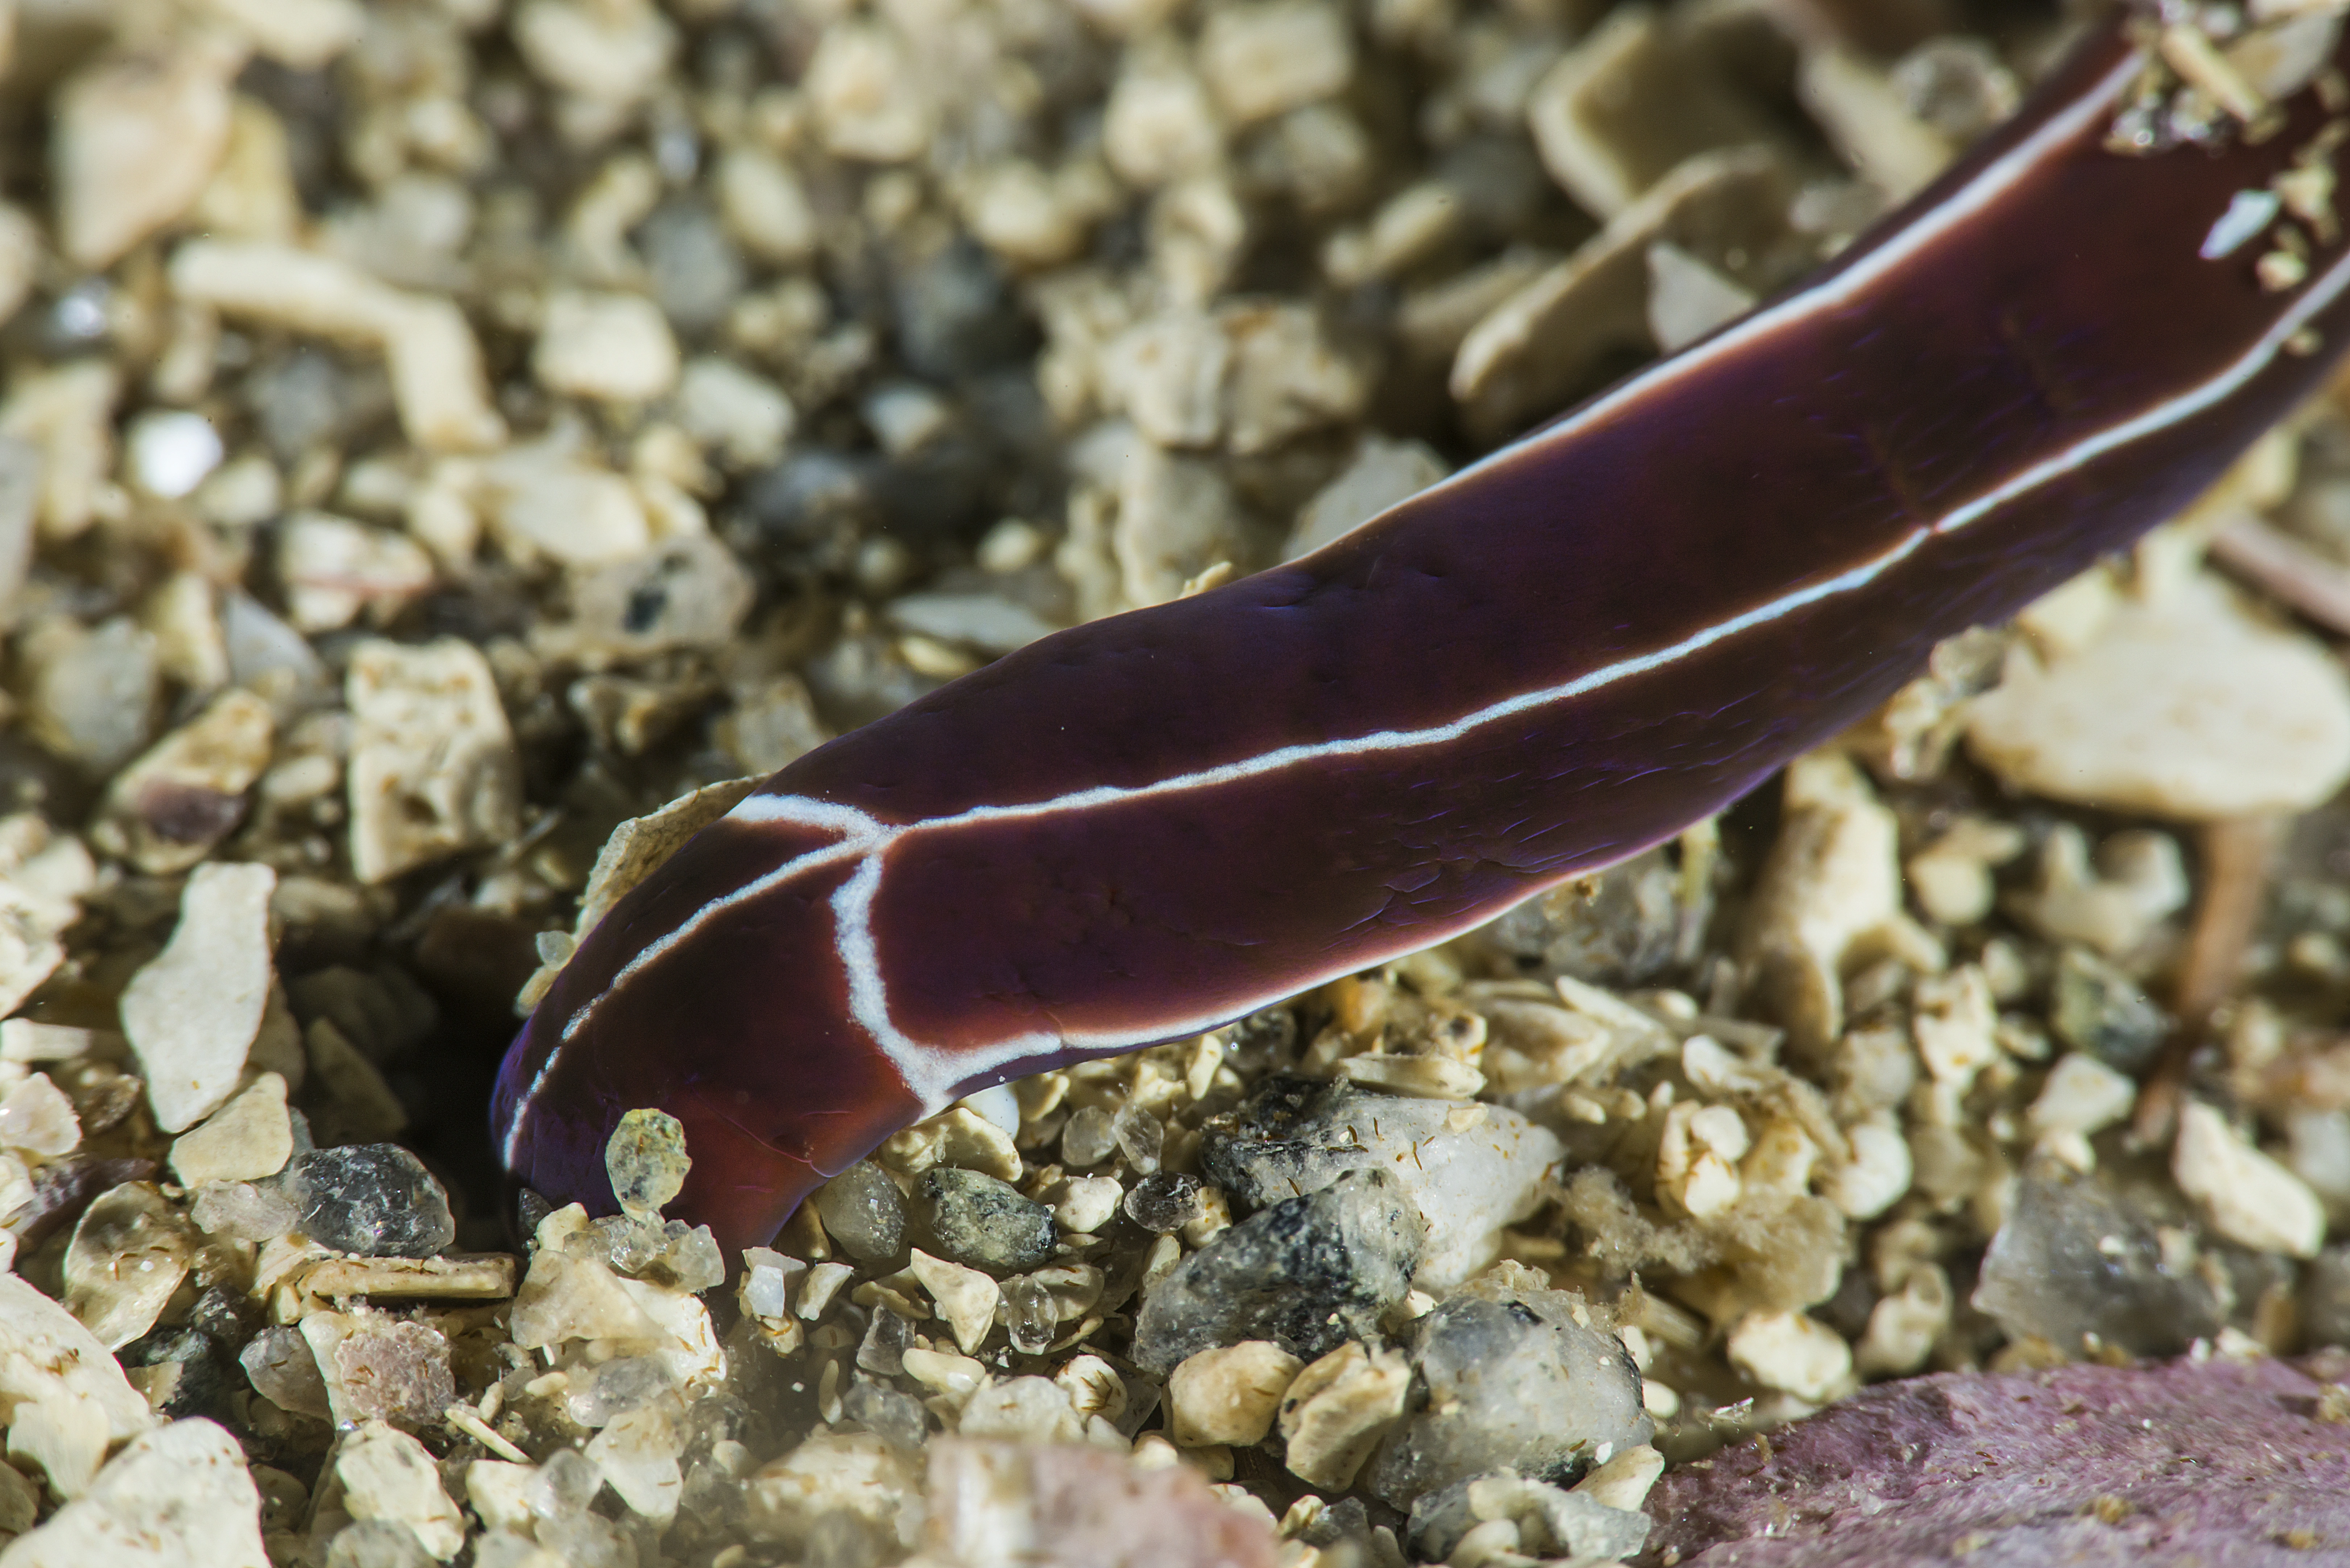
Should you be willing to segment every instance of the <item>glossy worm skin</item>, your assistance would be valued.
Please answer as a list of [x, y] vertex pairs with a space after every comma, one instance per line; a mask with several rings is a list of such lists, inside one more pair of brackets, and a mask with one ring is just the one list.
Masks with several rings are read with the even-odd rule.
[[512, 1175], [549, 1198], [611, 1211], [602, 1146], [623, 1111], [656, 1105], [682, 1119], [694, 1168], [673, 1214], [711, 1224], [727, 1249], [766, 1241], [813, 1187], [956, 1096], [1033, 1071], [1186, 1035], [1470, 928], [1563, 878], [1619, 861], [1717, 810], [1886, 699], [1943, 636], [2002, 618], [2181, 506], [2322, 379], [2350, 326], [2350, 260], [2338, 241], [2316, 245], [2297, 287], [2264, 289], [2253, 270], [2269, 240], [2201, 255], [2231, 199], [2288, 168], [2327, 119], [2313, 90], [2294, 97], [2284, 129], [2261, 142], [2133, 158], [2103, 145], [2143, 57], [2117, 28], [2085, 43], [2009, 127], [1804, 286], [1305, 558], [1196, 597], [1075, 628], [1027, 647], [799, 760], [685, 846], [588, 935], [509, 1052], [494, 1106], [494, 1132]]

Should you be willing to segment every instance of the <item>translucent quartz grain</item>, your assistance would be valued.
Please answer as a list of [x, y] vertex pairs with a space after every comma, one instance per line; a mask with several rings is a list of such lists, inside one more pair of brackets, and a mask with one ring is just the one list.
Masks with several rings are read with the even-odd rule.
[[2178, 1355], [2196, 1338], [2217, 1334], [2224, 1320], [2223, 1308], [2200, 1273], [2165, 1256], [2160, 1215], [2144, 1212], [2130, 1193], [2109, 1187], [2100, 1177], [2074, 1179], [2033, 1173], [2022, 1179], [2006, 1219], [1986, 1253], [1971, 1303], [2016, 1338], [2037, 1336], [2068, 1355], [2079, 1353], [2087, 1334], [2136, 1357]]
[[1097, 1107], [1087, 1106], [1073, 1112], [1062, 1132], [1062, 1156], [1067, 1167], [1085, 1169], [1102, 1162], [1118, 1146], [1113, 1116]]
[[676, 1387], [676, 1378], [667, 1364], [656, 1356], [633, 1356], [613, 1359], [584, 1374], [574, 1372], [566, 1392], [566, 1406], [572, 1418], [586, 1428], [602, 1428], [620, 1414], [645, 1407]]
[[339, 1251], [374, 1257], [423, 1257], [437, 1254], [453, 1242], [455, 1229], [446, 1193], [413, 1154], [395, 1144], [371, 1144], [314, 1149], [295, 1156], [281, 1180], [281, 1189], [299, 1211], [303, 1231], [314, 1240]]
[[594, 1463], [574, 1449], [558, 1449], [541, 1466], [526, 1490], [527, 1502], [534, 1515], [544, 1523], [583, 1512], [593, 1500], [603, 1480]]
[[1003, 1292], [1009, 1335], [1014, 1349], [1025, 1355], [1040, 1355], [1051, 1345], [1058, 1328], [1057, 1312], [1049, 1293], [1033, 1278], [1024, 1277], [1007, 1282]]
[[606, 1145], [606, 1166], [618, 1202], [632, 1216], [651, 1217], [679, 1195], [691, 1168], [682, 1126], [676, 1118], [656, 1109], [639, 1108], [626, 1112]]
[[1146, 1176], [1158, 1171], [1160, 1163], [1164, 1133], [1159, 1118], [1131, 1104], [1121, 1107], [1113, 1119], [1113, 1131], [1118, 1144], [1135, 1172]]

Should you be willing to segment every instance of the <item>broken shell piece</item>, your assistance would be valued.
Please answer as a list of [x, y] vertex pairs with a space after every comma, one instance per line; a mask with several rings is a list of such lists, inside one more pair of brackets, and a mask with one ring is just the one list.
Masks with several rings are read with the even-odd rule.
[[1842, 977], [1869, 956], [1890, 955], [1929, 973], [1943, 966], [1940, 947], [1901, 911], [1897, 823], [1848, 760], [1816, 753], [1790, 765], [1786, 785], [1789, 815], [1765, 864], [1738, 942], [1741, 954], [1755, 970], [1759, 996], [1789, 1031], [1791, 1043], [1800, 1054], [1823, 1053], [1844, 1029]]
[[357, 725], [348, 773], [353, 874], [362, 882], [379, 882], [460, 850], [506, 842], [517, 831], [520, 803], [519, 762], [493, 677], [480, 651], [461, 640], [446, 639], [418, 648], [369, 640], [352, 651], [347, 680], [348, 701]]
[[176, 220], [195, 202], [228, 142], [232, 78], [242, 63], [243, 51], [222, 39], [152, 56], [120, 57], [95, 66], [68, 81], [58, 93], [51, 159], [59, 200], [59, 245], [77, 265], [94, 271], [107, 267], [146, 237]]
[[298, 629], [310, 633], [337, 629], [349, 624], [365, 608], [389, 614], [433, 586], [434, 564], [424, 549], [406, 535], [324, 513], [305, 511], [287, 516], [279, 530], [276, 568], [285, 590], [289, 620]]
[[1650, 348], [1648, 251], [1659, 242], [1672, 242], [1701, 259], [1735, 248], [1754, 258], [1767, 257], [1784, 243], [1792, 178], [1780, 156], [1762, 148], [1743, 148], [1690, 157], [1612, 217], [1601, 233], [1493, 309], [1462, 339], [1449, 383], [1471, 427], [1495, 437], [1557, 407], [1584, 387], [1597, 366], [1613, 350]]
[[157, 1125], [165, 1132], [181, 1133], [218, 1108], [234, 1090], [263, 1018], [272, 971], [266, 914], [276, 876], [265, 866], [213, 862], [196, 867], [182, 894], [180, 920], [163, 951], [133, 976], [120, 1001], [123, 1029], [140, 1062]]
[[13, 1273], [0, 1273], [0, 1394], [11, 1402], [8, 1444], [11, 1454], [34, 1462], [61, 1496], [71, 1499], [88, 1492], [109, 1447], [150, 1428], [154, 1420], [143, 1397], [131, 1388], [115, 1357], [65, 1308]]
[[2018, 658], [2001, 685], [1970, 705], [1967, 734], [1972, 753], [2012, 789], [2064, 800], [2188, 821], [2298, 813], [2329, 797], [2350, 774], [2350, 687], [2337, 661], [2308, 638], [2252, 620], [2216, 581], [2200, 576], [2158, 604], [2130, 603], [2116, 609], [2089, 646], [2044, 664]]
[[505, 426], [491, 403], [478, 343], [463, 312], [449, 299], [392, 290], [348, 264], [282, 244], [199, 239], [182, 245], [172, 259], [167, 276], [176, 297], [231, 316], [380, 348], [384, 354], [402, 425], [412, 441], [430, 450], [473, 450], [503, 441]]
[[2230, 1241], [2261, 1251], [2277, 1251], [2303, 1260], [2314, 1256], [2326, 1232], [2324, 1205], [2303, 1180], [2241, 1138], [2220, 1112], [2200, 1102], [2189, 1100], [2181, 1109], [2170, 1168], [2181, 1191], [2202, 1205], [2215, 1230]]
[[1544, 164], [1562, 188], [1587, 211], [1605, 221], [1617, 217], [1685, 160], [1722, 148], [1771, 140], [1768, 121], [1715, 78], [1703, 60], [1673, 37], [1671, 22], [1648, 5], [1618, 7], [1602, 25], [1556, 62], [1534, 88], [1527, 105], [1527, 120]]
[[1847, 1385], [1853, 1371], [1853, 1350], [1841, 1334], [1800, 1312], [1753, 1313], [1739, 1321], [1730, 1334], [1726, 1352], [1732, 1365], [1762, 1386], [1789, 1393], [1811, 1404], [1824, 1404]]
[[192, 1568], [257, 1568], [267, 1561], [260, 1524], [263, 1510], [245, 1456], [234, 1438], [212, 1420], [192, 1417], [137, 1436], [91, 1483], [64, 1491], [72, 1500], [36, 1529], [10, 1542], [11, 1561], [21, 1568], [88, 1568], [91, 1565], [187, 1564]]

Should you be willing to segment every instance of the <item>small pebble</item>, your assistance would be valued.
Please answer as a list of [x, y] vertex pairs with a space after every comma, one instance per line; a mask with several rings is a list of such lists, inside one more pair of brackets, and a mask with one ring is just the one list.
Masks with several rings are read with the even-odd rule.
[[567, 566], [593, 566], [632, 561], [644, 555], [654, 541], [652, 524], [640, 495], [622, 476], [565, 444], [550, 441], [509, 447], [480, 465], [477, 490], [490, 531], [506, 555], [525, 561], [546, 558]]
[[2191, 1098], [2180, 1108], [2178, 1136], [2171, 1159], [2171, 1171], [2180, 1191], [2202, 1206], [2215, 1231], [2226, 1240], [2251, 1250], [2304, 1259], [2316, 1255], [2328, 1226], [2324, 1204], [2302, 1179], [2245, 1141], [2216, 1109]]
[[1180, 1364], [1169, 1377], [1170, 1436], [1179, 1444], [1194, 1447], [1214, 1444], [1255, 1445], [1270, 1431], [1286, 1392], [1304, 1363], [1271, 1342], [1256, 1340], [1198, 1353]]
[[1402, 1353], [1389, 1348], [1373, 1352], [1360, 1340], [1351, 1340], [1305, 1367], [1292, 1381], [1282, 1397], [1279, 1418], [1287, 1468], [1310, 1485], [1338, 1491], [1352, 1486], [1361, 1468], [1405, 1413], [1412, 1384], [1412, 1369]]
[[1053, 1213], [1063, 1231], [1088, 1235], [1097, 1231], [1120, 1211], [1124, 1190], [1115, 1179], [1107, 1177], [1076, 1177], [1069, 1179]]
[[1062, 1157], [1067, 1165], [1076, 1169], [1087, 1169], [1099, 1163], [1118, 1147], [1115, 1121], [1110, 1114], [1094, 1106], [1084, 1106], [1073, 1113], [1062, 1131]]
[[109, 774], [143, 748], [149, 741], [162, 677], [154, 634], [127, 617], [114, 617], [88, 629], [72, 623], [52, 621], [24, 642], [21, 656], [30, 667], [26, 721], [33, 732], [53, 749], [86, 763], [94, 774]]
[[1283, 554], [1293, 559], [1336, 539], [1392, 506], [1443, 479], [1449, 470], [1435, 452], [1419, 441], [1392, 441], [1369, 434], [1347, 467], [1314, 495], [1299, 513]]
[[460, 850], [509, 841], [518, 829], [521, 784], [514, 741], [489, 667], [479, 651], [466, 643], [446, 639], [417, 648], [369, 640], [353, 650], [346, 681], [348, 703], [356, 724], [348, 772], [352, 870], [362, 882], [378, 883]]
[[1135, 1105], [1129, 1104], [1121, 1107], [1112, 1120], [1112, 1131], [1118, 1146], [1125, 1155], [1129, 1165], [1138, 1175], [1147, 1176], [1159, 1170], [1164, 1135], [1163, 1127], [1157, 1117]]
[[1022, 1195], [1007, 1183], [984, 1174], [941, 1166], [924, 1173], [915, 1186], [914, 1205], [940, 1256], [1000, 1275], [1035, 1267], [1051, 1258], [1058, 1231], [1051, 1210]]
[[420, 1441], [379, 1419], [366, 1422], [343, 1438], [334, 1456], [334, 1475], [342, 1484], [346, 1508], [356, 1521], [381, 1520], [407, 1526], [433, 1559], [445, 1562], [455, 1555], [466, 1538], [462, 1515], [442, 1489], [436, 1462]]
[[666, 393], [676, 384], [680, 372], [680, 354], [667, 320], [654, 302], [636, 295], [562, 290], [549, 296], [532, 366], [541, 383], [558, 392], [616, 402], [643, 402]]
[[331, 1410], [326, 1384], [309, 1344], [297, 1327], [274, 1326], [263, 1329], [247, 1343], [238, 1358], [253, 1388], [279, 1407], [292, 1413], [330, 1420]]
[[629, 1510], [660, 1528], [675, 1518], [684, 1481], [679, 1458], [682, 1444], [667, 1407], [646, 1405], [614, 1414], [583, 1449]]
[[280, 521], [276, 565], [278, 580], [284, 586], [288, 619], [296, 629], [312, 634], [343, 628], [366, 610], [385, 618], [433, 586], [437, 574], [431, 556], [409, 536], [323, 512], [301, 511]]
[[1007, 1332], [1014, 1349], [1025, 1355], [1040, 1355], [1049, 1348], [1059, 1332], [1059, 1312], [1051, 1293], [1032, 1276], [1005, 1281], [1003, 1290]]
[[1412, 1360], [1430, 1401], [1383, 1444], [1367, 1479], [1372, 1490], [1398, 1506], [1503, 1465], [1545, 1474], [1647, 1441], [1654, 1428], [1644, 1408], [1640, 1374], [1616, 1336], [1586, 1325], [1582, 1299], [1571, 1292], [1496, 1284], [1473, 1287], [1453, 1296], [1421, 1319], [1413, 1332]]
[[174, 500], [189, 495], [221, 462], [225, 452], [218, 431], [208, 418], [195, 412], [158, 410], [140, 416], [130, 428], [124, 443], [132, 473], [141, 490], [161, 499]]
[[2067, 947], [2060, 954], [2049, 1012], [2050, 1026], [2059, 1040], [2125, 1074], [2144, 1068], [2170, 1032], [2171, 1019], [2133, 981], [2116, 968], [2079, 948]]
[[331, 1417], [340, 1426], [380, 1419], [409, 1429], [430, 1429], [442, 1425], [442, 1413], [456, 1397], [449, 1341], [440, 1329], [428, 1323], [394, 1319], [382, 1313], [362, 1309], [350, 1313], [312, 1312], [299, 1326], [324, 1382]]
[[108, 1190], [90, 1204], [77, 1223], [63, 1263], [64, 1304], [104, 1345], [116, 1350], [151, 1330], [192, 1266], [195, 1239], [185, 1217], [150, 1183], [126, 1183]]
[[1201, 73], [1232, 122], [1247, 125], [1333, 95], [1344, 88], [1354, 68], [1352, 43], [1343, 13], [1319, 0], [1264, 0], [1261, 3], [1228, 5], [1210, 13], [1200, 39]]
[[71, 1152], [80, 1141], [81, 1128], [71, 1101], [46, 1074], [34, 1073], [8, 1090], [0, 1102], [0, 1145], [40, 1158], [53, 1158]]
[[242, 53], [223, 37], [210, 47], [180, 47], [155, 58], [127, 57], [107, 60], [75, 76], [59, 93], [50, 158], [59, 198], [58, 239], [63, 249], [82, 269], [104, 269], [150, 234], [180, 218], [200, 194], [227, 143], [231, 109], [230, 85]]
[[1422, 1251], [1423, 1226], [1393, 1178], [1382, 1170], [1347, 1171], [1327, 1187], [1261, 1210], [1181, 1262], [1148, 1291], [1136, 1327], [1133, 1357], [1147, 1369], [1164, 1372], [1201, 1351], [1253, 1339], [1269, 1340], [1300, 1358], [1317, 1356], [1373, 1327], [1381, 1314], [1403, 1298]]
[[707, 356], [690, 360], [683, 368], [676, 399], [677, 419], [688, 433], [715, 452], [729, 467], [748, 470], [772, 463], [780, 457], [795, 425], [795, 410], [787, 396], [776, 385], [727, 359]]
[[1378, 1168], [1398, 1183], [1419, 1214], [1429, 1240], [1418, 1277], [1430, 1290], [1453, 1287], [1492, 1262], [1500, 1252], [1502, 1229], [1532, 1214], [1563, 1151], [1555, 1135], [1505, 1106], [1483, 1105], [1469, 1115], [1448, 1102], [1366, 1092], [1343, 1084], [1325, 1085], [1274, 1075], [1262, 1079], [1238, 1114], [1211, 1123], [1202, 1141], [1202, 1167], [1243, 1207], [1255, 1207], [1325, 1185], [1347, 1169]]
[[765, 1248], [745, 1249], [740, 1293], [743, 1308], [755, 1317], [782, 1318], [789, 1310], [793, 1281], [806, 1270], [806, 1263]]
[[910, 1269], [936, 1303], [940, 1314], [953, 1335], [959, 1348], [966, 1355], [973, 1354], [984, 1341], [992, 1326], [1001, 1294], [997, 1282], [983, 1272], [931, 1256], [918, 1248], [910, 1250]]
[[2061, 1058], [2050, 1072], [2028, 1114], [2029, 1123], [2036, 1132], [2089, 1136], [2126, 1117], [2136, 1102], [2136, 1082], [2090, 1054], [2071, 1053]]
[[2103, 1178], [2034, 1174], [2023, 1176], [1985, 1256], [1971, 1303], [2015, 1337], [2036, 1336], [2070, 1355], [2094, 1338], [2134, 1356], [2160, 1357], [2180, 1354], [2196, 1339], [2218, 1334], [2224, 1316], [2209, 1282], [2164, 1241], [2162, 1229], [2125, 1193], [2109, 1188]]
[[904, 1197], [886, 1171], [870, 1160], [858, 1162], [819, 1189], [811, 1200], [827, 1233], [851, 1256], [866, 1262], [886, 1261], [904, 1255], [906, 1221]]
[[1814, 1405], [1826, 1402], [1852, 1376], [1853, 1349], [1835, 1330], [1802, 1313], [1752, 1313], [1732, 1327], [1726, 1349], [1731, 1365], [1761, 1386], [1787, 1392]]
[[193, 719], [171, 732], [113, 778], [90, 834], [92, 845], [102, 852], [122, 857], [151, 875], [173, 875], [192, 868], [209, 855], [246, 816], [246, 794], [270, 764], [276, 721], [268, 704], [247, 691], [232, 690], [220, 694]]

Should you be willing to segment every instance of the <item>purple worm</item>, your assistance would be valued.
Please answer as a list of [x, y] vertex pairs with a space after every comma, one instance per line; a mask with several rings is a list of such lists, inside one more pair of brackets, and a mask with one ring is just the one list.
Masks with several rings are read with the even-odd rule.
[[807, 1193], [903, 1127], [968, 1093], [1035, 1071], [1181, 1037], [1461, 932], [1564, 879], [1624, 859], [1720, 809], [1888, 697], [1942, 637], [2005, 617], [2183, 505], [2326, 376], [2349, 317], [2350, 262], [2329, 222], [2301, 224], [2307, 275], [2288, 288], [2256, 276], [2271, 180], [2332, 147], [2319, 91], [2296, 93], [2272, 134], [2141, 157], [2106, 145], [2149, 52], [2120, 22], [2086, 40], [2014, 119], [1931, 187], [1800, 286], [1305, 557], [1195, 597], [1050, 636], [798, 760], [684, 846], [586, 938], [509, 1051], [494, 1100], [494, 1132], [511, 1175], [548, 1198], [613, 1210], [602, 1148], [624, 1111], [658, 1106], [682, 1120], [694, 1165], [673, 1214], [712, 1225], [726, 1249], [768, 1241]]

